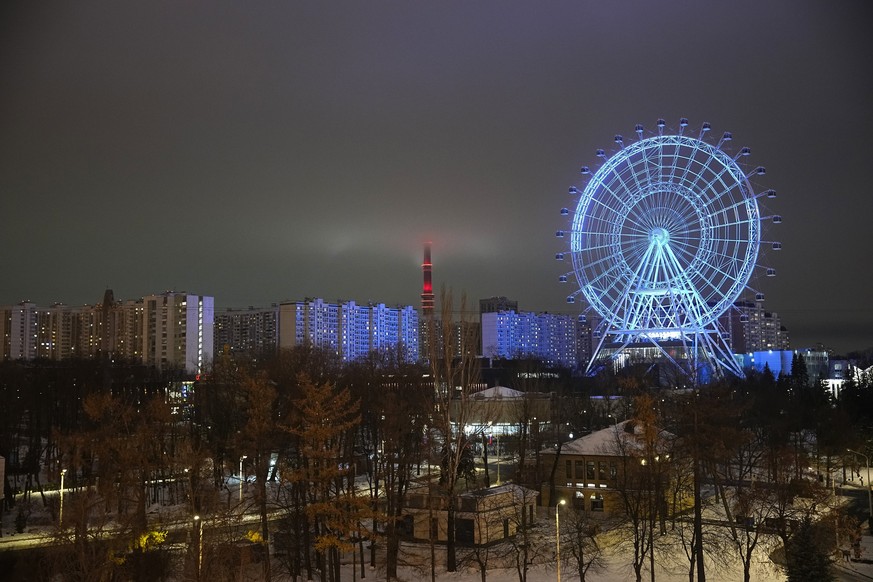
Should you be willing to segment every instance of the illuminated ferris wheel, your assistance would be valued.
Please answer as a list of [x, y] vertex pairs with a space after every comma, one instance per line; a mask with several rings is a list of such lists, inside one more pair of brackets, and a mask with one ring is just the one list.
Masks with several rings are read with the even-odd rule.
[[[618, 150], [609, 157], [603, 149], [596, 152], [602, 163], [595, 172], [584, 166], [580, 172], [588, 180], [584, 188], [570, 187], [570, 195], [579, 197], [574, 213], [565, 207], [560, 213], [571, 218], [570, 231], [557, 231], [558, 237], [569, 237], [569, 252], [556, 255], [560, 261], [568, 254], [574, 270], [559, 277], [561, 283], [575, 279], [579, 287], [566, 300], [574, 304], [580, 293], [602, 320], [593, 334], [600, 339], [587, 370], [590, 374], [603, 359], [616, 358], [632, 344], [655, 347], [662, 355], [695, 376], [708, 362], [717, 376], [725, 369], [739, 376], [743, 372], [733, 357], [719, 319], [744, 294], [756, 265], [762, 236], [758, 197], [776, 197], [773, 189], [756, 194], [749, 179], [766, 173], [762, 166], [744, 170], [739, 162], [751, 153], [746, 146], [734, 154], [725, 151], [733, 136], [726, 131], [715, 144], [706, 140], [711, 126], [705, 122], [695, 137], [687, 134], [688, 121], [682, 118], [678, 131], [666, 133], [664, 120], [658, 120], [656, 132], [647, 136], [642, 124], [636, 126], [637, 139], [627, 144], [621, 135], [614, 136]], [[774, 224], [782, 221], [780, 216], [769, 216]], [[767, 268], [767, 276], [775, 275], [775, 270]], [[782, 248], [779, 243], [770, 242], [774, 249]], [[753, 290], [758, 301], [764, 295]]]

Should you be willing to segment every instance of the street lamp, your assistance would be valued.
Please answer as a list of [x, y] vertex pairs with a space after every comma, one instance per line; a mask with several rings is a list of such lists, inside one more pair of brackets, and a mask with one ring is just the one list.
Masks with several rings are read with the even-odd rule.
[[239, 463], [239, 497], [240, 503], [243, 499], [243, 460], [247, 459], [247, 455], [241, 455]]
[[199, 582], [201, 576], [202, 560], [202, 523], [199, 515], [193, 515], [195, 531], [197, 538], [197, 551], [196, 574], [196, 578]]
[[495, 485], [499, 485], [500, 481], [500, 454], [499, 437], [499, 433], [495, 432], [495, 462], [497, 470], [497, 476]]
[[65, 475], [67, 471], [66, 469], [61, 469], [60, 475], [59, 506], [59, 523], [60, 527], [63, 527], [63, 513], [64, 491], [64, 483]]
[[562, 499], [556, 504], [555, 509], [556, 535], [556, 550], [557, 572], [557, 582], [561, 582], [561, 568], [560, 545], [560, 535], [559, 512], [559, 507], [565, 505], [566, 501]]
[[870, 461], [869, 457], [865, 454], [851, 449], [847, 449], [847, 451], [864, 457], [866, 462], [867, 477], [868, 507], [869, 514], [873, 519], [873, 489], [871, 489], [870, 478]]

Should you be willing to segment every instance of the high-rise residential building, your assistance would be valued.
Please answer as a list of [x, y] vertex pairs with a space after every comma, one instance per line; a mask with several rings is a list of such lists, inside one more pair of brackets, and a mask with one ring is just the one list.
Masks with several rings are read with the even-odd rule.
[[44, 358], [59, 360], [72, 357], [89, 358], [100, 357], [132, 359], [164, 369], [175, 367], [191, 374], [200, 373], [213, 356], [213, 298], [173, 292], [149, 296], [143, 299], [116, 302], [110, 290], [99, 304], [73, 307], [58, 303], [44, 309], [28, 302], [0, 309], [0, 359], [7, 360]]
[[30, 360], [38, 357], [38, 333], [39, 327], [38, 308], [36, 304], [28, 301], [24, 301], [16, 305], [0, 308], [0, 332], [2, 332], [2, 358], [11, 360], [22, 359]]
[[412, 306], [398, 307], [388, 307], [383, 304], [358, 305], [353, 301], [328, 303], [321, 299], [307, 299], [303, 301], [280, 303], [279, 308], [279, 348], [289, 348], [299, 345], [308, 345], [322, 348], [334, 353], [346, 362], [358, 359], [373, 351], [395, 348], [406, 361], [417, 361], [419, 357], [419, 314]]
[[549, 364], [575, 368], [577, 364], [577, 347], [576, 326], [577, 320], [576, 316], [544, 313], [505, 311], [481, 313], [482, 323], [482, 355], [486, 357], [511, 359], [531, 357], [540, 359]]
[[777, 313], [765, 311], [763, 301], [739, 301], [720, 318], [720, 323], [729, 335], [731, 348], [736, 353], [745, 353], [770, 350], [789, 350], [788, 332], [782, 324]]
[[156, 366], [160, 369], [174, 368], [183, 369], [190, 374], [200, 373], [211, 360], [213, 355], [214, 323], [214, 301], [212, 297], [193, 295], [181, 292], [167, 292], [160, 294], [143, 297], [143, 310], [142, 359], [144, 363]]
[[35, 357], [57, 360], [78, 356], [77, 349], [76, 333], [78, 329], [77, 311], [63, 304], [57, 303], [48, 308], [41, 308], [37, 310], [37, 341]]
[[275, 353], [278, 348], [279, 318], [279, 308], [277, 303], [267, 308], [228, 309], [224, 312], [215, 315], [214, 329], [215, 337], [214, 345], [219, 352], [227, 348], [230, 352], [243, 352], [254, 355], [259, 355]]
[[143, 360], [143, 345], [144, 323], [143, 319], [144, 307], [142, 300], [128, 300], [116, 303], [108, 330], [111, 338], [109, 345], [110, 351], [118, 357], [126, 359], [137, 360]]
[[480, 308], [480, 314], [487, 313], [494, 313], [502, 311], [512, 311], [518, 313], [518, 302], [514, 300], [511, 300], [504, 296], [495, 296], [479, 300]]
[[588, 365], [595, 353], [600, 342], [600, 337], [598, 329], [602, 319], [599, 315], [593, 314], [581, 314], [577, 316], [576, 329], [576, 338], [577, 362], [584, 367]]

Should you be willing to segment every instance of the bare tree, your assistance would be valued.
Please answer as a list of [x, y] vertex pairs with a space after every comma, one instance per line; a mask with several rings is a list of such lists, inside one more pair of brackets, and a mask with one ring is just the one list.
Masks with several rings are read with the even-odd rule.
[[597, 520], [592, 520], [590, 514], [583, 510], [571, 509], [565, 513], [565, 519], [561, 524], [561, 530], [562, 548], [566, 548], [573, 560], [568, 572], [575, 571], [579, 578], [580, 582], [586, 582], [586, 576], [589, 571], [596, 572], [605, 566], [603, 550], [598, 539], [601, 529], [601, 522]]
[[536, 502], [537, 492], [533, 490], [518, 486], [513, 486], [515, 509], [510, 519], [511, 526], [514, 530], [514, 534], [508, 540], [511, 550], [510, 555], [514, 556], [514, 564], [519, 582], [527, 582], [529, 571], [532, 565], [545, 559], [551, 558], [554, 546], [552, 537], [547, 529], [535, 519], [533, 506]]
[[623, 526], [628, 534], [626, 543], [631, 547], [632, 565], [637, 582], [641, 582], [643, 568], [648, 560], [650, 576], [653, 582], [655, 575], [655, 546], [657, 537], [666, 532], [666, 520], [668, 487], [673, 451], [673, 437], [658, 426], [652, 399], [647, 394], [635, 398], [635, 417], [617, 426], [614, 448], [620, 463], [616, 488], [621, 500], [624, 518]]
[[430, 361], [431, 372], [434, 383], [435, 404], [431, 424], [441, 444], [441, 469], [440, 484], [448, 499], [447, 516], [446, 569], [451, 572], [457, 569], [455, 518], [459, 481], [463, 478], [464, 468], [471, 460], [470, 442], [464, 430], [469, 421], [471, 397], [479, 382], [479, 369], [475, 354], [475, 337], [470, 326], [466, 325], [466, 299], [462, 296], [460, 308], [461, 313], [456, 354], [451, 339], [455, 336], [453, 295], [442, 288], [440, 310], [442, 319], [427, 326], [432, 335], [428, 342], [431, 347]]

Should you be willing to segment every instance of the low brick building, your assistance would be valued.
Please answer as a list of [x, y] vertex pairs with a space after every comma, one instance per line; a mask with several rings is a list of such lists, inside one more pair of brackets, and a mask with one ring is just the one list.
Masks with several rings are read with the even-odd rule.
[[[536, 491], [510, 483], [499, 486], [462, 493], [456, 496], [455, 537], [459, 545], [487, 545], [514, 536], [521, 525], [535, 522], [538, 495]], [[409, 490], [403, 524], [404, 533], [408, 539], [423, 541], [433, 539], [438, 542], [447, 541], [448, 507], [449, 498], [435, 488], [430, 490], [426, 485]]]

